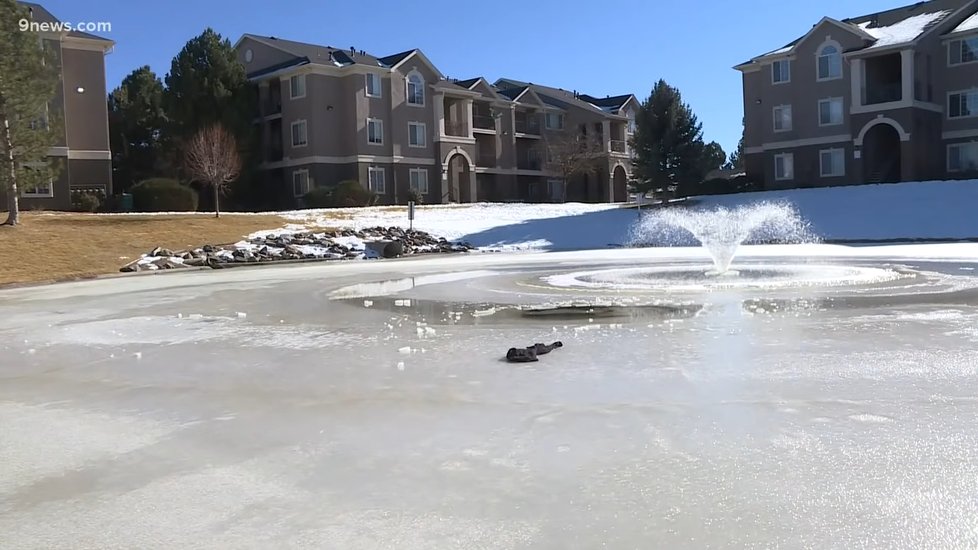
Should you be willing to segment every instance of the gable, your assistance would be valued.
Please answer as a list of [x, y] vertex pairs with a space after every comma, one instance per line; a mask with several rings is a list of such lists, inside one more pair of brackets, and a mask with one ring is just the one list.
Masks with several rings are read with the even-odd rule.
[[[420, 49], [415, 49], [392, 66], [392, 70], [399, 71], [407, 74], [413, 70], [417, 70], [423, 74], [427, 80], [436, 81], [445, 79], [445, 77], [423, 53]], [[402, 70], [406, 65], [409, 69]]]
[[[291, 62], [299, 63], [301, 58], [292, 53], [270, 45], [263, 40], [259, 40], [246, 35], [241, 38], [235, 46], [237, 57], [240, 63], [245, 67], [245, 71], [249, 74], [265, 70], [270, 67], [282, 66], [287, 65]], [[250, 62], [246, 60], [246, 53], [250, 48], [252, 52], [252, 58]]]

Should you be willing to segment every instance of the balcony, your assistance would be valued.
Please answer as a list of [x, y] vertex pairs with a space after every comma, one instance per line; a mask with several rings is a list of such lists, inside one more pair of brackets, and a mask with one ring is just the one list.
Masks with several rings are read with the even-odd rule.
[[517, 159], [517, 168], [521, 170], [534, 170], [538, 171], [543, 169], [543, 164], [541, 158], [536, 152], [531, 150], [523, 154], [520, 154]]
[[872, 105], [900, 101], [902, 98], [902, 85], [899, 83], [891, 83], [887, 84], [879, 84], [867, 87], [865, 101], [865, 105]]
[[496, 155], [492, 152], [480, 152], [477, 158], [477, 164], [481, 167], [494, 168], [498, 167], [498, 161]]
[[612, 153], [627, 154], [627, 142], [623, 140], [610, 140], [610, 149]]
[[282, 107], [281, 98], [270, 98], [263, 102], [262, 112], [263, 116], [271, 116], [276, 115], [281, 113]]
[[515, 132], [530, 135], [540, 135], [540, 126], [539, 121], [528, 119], [517, 119], [515, 122]]
[[461, 121], [455, 121], [445, 120], [445, 133], [447, 136], [462, 137], [469, 137], [468, 125]]
[[478, 114], [473, 114], [473, 125], [475, 129], [492, 130], [496, 129], [495, 123], [495, 119], [490, 115]]

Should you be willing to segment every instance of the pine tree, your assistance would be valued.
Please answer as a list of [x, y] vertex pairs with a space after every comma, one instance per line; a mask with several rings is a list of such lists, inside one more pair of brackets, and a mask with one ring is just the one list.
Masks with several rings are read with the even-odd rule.
[[190, 40], [172, 61], [170, 71], [165, 78], [164, 104], [168, 119], [170, 136], [177, 139], [188, 139], [199, 130], [220, 123], [239, 137], [251, 128], [251, 120], [257, 102], [252, 95], [253, 91], [246, 78], [245, 69], [239, 61], [230, 41], [222, 37], [211, 28], [207, 28], [202, 34]]
[[19, 221], [19, 194], [47, 183], [56, 177], [59, 166], [47, 157], [48, 149], [57, 144], [64, 131], [58, 111], [49, 111], [49, 103], [54, 97], [60, 80], [55, 53], [52, 48], [35, 33], [21, 30], [19, 23], [30, 19], [27, 7], [13, 0], [0, 0], [0, 154], [0, 189], [6, 193], [8, 217], [3, 225], [17, 225]]
[[723, 167], [727, 161], [727, 156], [718, 142], [713, 141], [705, 145], [704, 149], [703, 164], [703, 169], [707, 174], [711, 171], [719, 169]]
[[636, 118], [637, 128], [633, 146], [636, 151], [636, 158], [634, 162], [638, 191], [642, 192], [671, 186], [697, 184], [701, 182], [705, 174], [704, 166], [705, 146], [702, 139], [702, 128], [691, 108], [682, 102], [681, 95], [677, 89], [660, 80], [642, 106]]
[[137, 182], [160, 174], [163, 170], [161, 165], [160, 142], [165, 122], [163, 107], [163, 83], [147, 66], [143, 66], [129, 74], [108, 97], [108, 107], [111, 147], [113, 156], [115, 189], [124, 191]]
[[257, 149], [259, 136], [252, 122], [257, 108], [257, 96], [255, 88], [247, 80], [245, 69], [239, 61], [231, 42], [208, 27], [202, 34], [190, 40], [172, 61], [170, 72], [165, 76], [164, 108], [167, 118], [162, 148], [166, 153], [166, 160], [174, 166], [183, 166], [182, 158], [187, 142], [202, 129], [218, 124], [230, 131], [234, 137], [242, 157], [243, 167], [235, 191], [259, 208], [267, 198], [253, 191], [260, 183], [257, 173], [258, 157], [250, 152]]
[[735, 151], [731, 153], [725, 168], [730, 169], [744, 170], [744, 135], [742, 130], [742, 134]]

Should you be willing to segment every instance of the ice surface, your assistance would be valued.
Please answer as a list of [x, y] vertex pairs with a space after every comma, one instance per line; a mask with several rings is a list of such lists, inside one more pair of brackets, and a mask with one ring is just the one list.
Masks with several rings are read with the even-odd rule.
[[[493, 255], [184, 273], [0, 290], [0, 546], [15, 548], [646, 548], [971, 548], [978, 545], [978, 431], [974, 381], [978, 374], [978, 293], [973, 270], [978, 244], [850, 248], [825, 245], [742, 247], [742, 275], [758, 264], [792, 276], [890, 271], [905, 263], [922, 275], [770, 289], [702, 288], [683, 297], [704, 306], [697, 314], [673, 318], [525, 317], [510, 304], [646, 298], [646, 289], [557, 288], [540, 279], [588, 272], [608, 281], [642, 268], [659, 278], [706, 260], [698, 249], [647, 249], [525, 255]], [[557, 340], [565, 345], [526, 367], [501, 361], [508, 347]], [[431, 284], [383, 286], [382, 282], [424, 277]]]

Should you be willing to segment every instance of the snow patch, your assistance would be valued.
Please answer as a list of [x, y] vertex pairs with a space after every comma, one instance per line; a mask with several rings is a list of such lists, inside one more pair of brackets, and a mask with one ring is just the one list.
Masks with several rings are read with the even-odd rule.
[[871, 22], [859, 24], [859, 28], [876, 38], [876, 42], [867, 49], [878, 48], [911, 42], [922, 34], [934, 23], [951, 13], [946, 10], [937, 12], [917, 15], [903, 20], [893, 25], [881, 27], [870, 27]]

